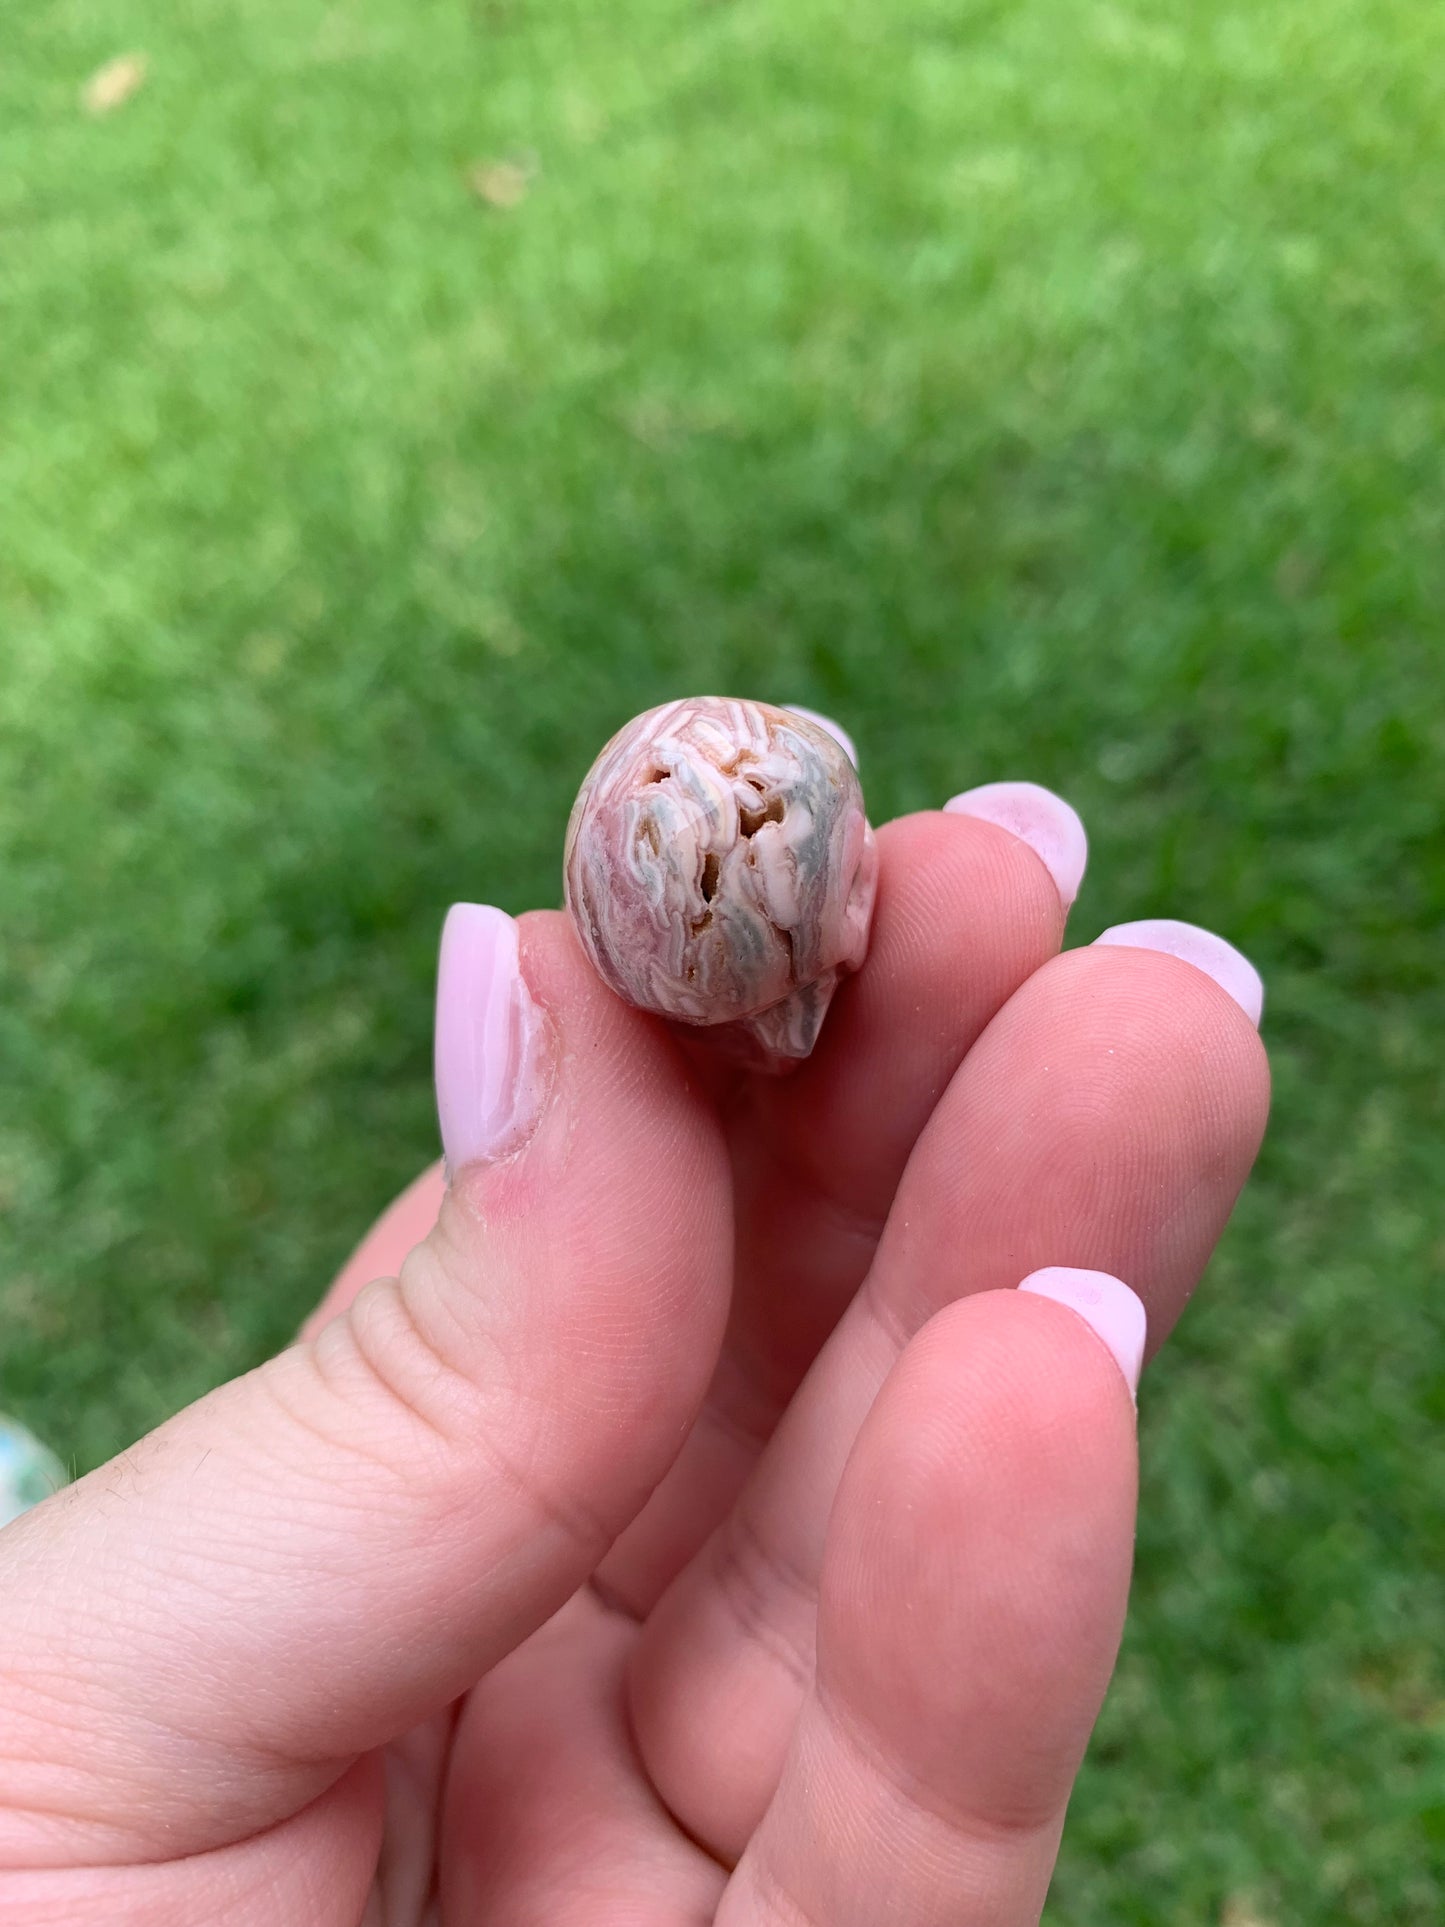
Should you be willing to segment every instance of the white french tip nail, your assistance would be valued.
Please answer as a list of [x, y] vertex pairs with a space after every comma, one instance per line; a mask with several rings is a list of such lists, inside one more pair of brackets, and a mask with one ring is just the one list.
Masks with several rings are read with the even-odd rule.
[[1086, 868], [1088, 849], [1087, 836], [1078, 813], [1066, 801], [1051, 791], [1030, 781], [1003, 781], [977, 786], [948, 800], [944, 811], [986, 820], [1018, 837], [1032, 849], [1049, 871], [1065, 910], [1074, 903]]
[[1212, 978], [1236, 1001], [1257, 1028], [1261, 1020], [1264, 997], [1263, 980], [1254, 965], [1229, 942], [1207, 929], [1178, 920], [1160, 918], [1139, 920], [1109, 927], [1093, 941], [1097, 945], [1151, 949], [1189, 962]]
[[792, 713], [803, 717], [821, 727], [834, 737], [843, 748], [856, 769], [859, 765], [857, 751], [852, 738], [836, 721], [819, 712], [795, 703], [782, 705]]

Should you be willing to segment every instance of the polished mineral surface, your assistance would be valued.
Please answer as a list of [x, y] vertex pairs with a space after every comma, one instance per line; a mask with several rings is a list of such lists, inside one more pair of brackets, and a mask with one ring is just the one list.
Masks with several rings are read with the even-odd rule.
[[876, 852], [856, 771], [841, 743], [822, 724], [789, 709], [737, 699], [698, 697], [665, 704], [634, 719], [609, 740], [583, 782], [569, 821], [565, 857], [566, 899], [583, 944], [605, 982], [628, 1002], [685, 1024], [718, 1027], [714, 1035], [739, 1058], [772, 1068], [809, 1055], [840, 976], [863, 963], [877, 882]]

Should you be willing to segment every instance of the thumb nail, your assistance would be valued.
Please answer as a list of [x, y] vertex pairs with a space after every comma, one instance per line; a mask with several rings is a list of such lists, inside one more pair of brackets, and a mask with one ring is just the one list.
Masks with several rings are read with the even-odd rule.
[[435, 1084], [442, 1143], [449, 1176], [470, 1162], [495, 1159], [517, 1148], [538, 1119], [543, 1091], [543, 1024], [521, 972], [518, 924], [508, 914], [489, 906], [461, 903], [452, 906], [444, 925], [439, 959], [435, 1027]]

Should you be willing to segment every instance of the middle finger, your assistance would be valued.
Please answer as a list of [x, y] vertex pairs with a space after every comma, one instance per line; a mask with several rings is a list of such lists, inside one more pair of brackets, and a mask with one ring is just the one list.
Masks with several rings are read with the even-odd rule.
[[955, 1298], [1010, 1285], [1039, 1266], [1074, 1265], [1123, 1277], [1147, 1303], [1151, 1348], [1171, 1329], [1223, 1226], [1256, 1152], [1267, 1108], [1268, 1068], [1250, 1017], [1220, 984], [1250, 967], [1219, 939], [1205, 939], [1220, 979], [1158, 948], [1122, 947], [1112, 940], [1053, 959], [1016, 994], [957, 1072], [912, 1155], [869, 1278], [798, 1393], [733, 1511], [648, 1620], [632, 1677], [632, 1708], [639, 1746], [660, 1791], [688, 1830], [725, 1859], [736, 1857], [768, 1802], [811, 1674], [817, 1580], [830, 1507], [852, 1441], [895, 1357], [931, 1314]]

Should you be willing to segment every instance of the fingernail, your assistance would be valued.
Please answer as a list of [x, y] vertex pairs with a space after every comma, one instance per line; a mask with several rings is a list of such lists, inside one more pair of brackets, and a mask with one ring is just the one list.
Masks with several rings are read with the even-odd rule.
[[1137, 1394], [1147, 1331], [1147, 1315], [1143, 1303], [1129, 1287], [1110, 1273], [1070, 1267], [1048, 1267], [1031, 1273], [1020, 1285], [1018, 1290], [1050, 1298], [1071, 1308], [1091, 1326], [1117, 1361], [1133, 1397]]
[[852, 738], [837, 722], [821, 713], [794, 703], [782, 705], [791, 712], [817, 724], [833, 736], [844, 749], [856, 769], [859, 765], [857, 752]]
[[978, 786], [951, 798], [944, 806], [946, 812], [976, 817], [993, 823], [1026, 842], [1049, 870], [1065, 910], [1071, 906], [1077, 895], [1087, 863], [1087, 837], [1080, 817], [1068, 803], [1044, 787], [1028, 781], [1006, 781]]
[[451, 907], [445, 920], [439, 957], [435, 1030], [435, 1083], [442, 1142], [449, 1177], [469, 1162], [495, 1159], [516, 1147], [537, 1119], [542, 1091], [542, 1021], [521, 974], [517, 924], [508, 914], [489, 906], [461, 903]]
[[1150, 949], [1181, 958], [1209, 975], [1239, 1004], [1256, 1028], [1260, 1023], [1264, 997], [1263, 983], [1258, 971], [1235, 947], [1210, 931], [1186, 922], [1168, 919], [1147, 919], [1109, 927], [1094, 940], [1095, 944]]

